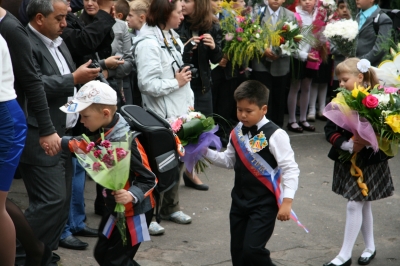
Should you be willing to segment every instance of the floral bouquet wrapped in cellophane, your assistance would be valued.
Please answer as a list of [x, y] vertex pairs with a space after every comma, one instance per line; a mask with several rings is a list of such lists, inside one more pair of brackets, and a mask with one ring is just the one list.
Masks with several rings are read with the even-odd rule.
[[[81, 145], [73, 147], [76, 157], [85, 170], [95, 182], [106, 188], [114, 191], [123, 189], [129, 177], [130, 170], [132, 133], [128, 133], [121, 139], [117, 142], [111, 142], [104, 139], [104, 132], [100, 135], [102, 140], [98, 146], [93, 142], [84, 134], [82, 135], [85, 145]], [[116, 225], [121, 235], [124, 246], [127, 243], [126, 230], [125, 206], [117, 202], [114, 211], [115, 211], [117, 215]]]
[[[389, 156], [394, 156], [397, 154], [400, 137], [400, 99], [397, 88], [385, 88], [378, 85], [371, 89], [356, 85], [351, 92], [343, 88], [338, 88], [339, 92], [335, 98], [325, 108], [323, 114], [338, 126], [353, 133], [353, 135], [358, 136], [366, 142], [376, 153], [379, 149]], [[358, 177], [357, 182], [364, 196], [368, 196], [368, 189], [363, 182], [363, 177], [362, 172], [355, 164], [357, 153], [346, 156], [346, 152], [341, 152], [340, 157], [342, 161], [350, 160], [352, 167], [351, 169], [352, 175]]]
[[214, 119], [211, 117], [206, 117], [199, 112], [196, 112], [191, 108], [188, 113], [174, 118], [169, 118], [168, 120], [171, 125], [172, 130], [176, 133], [185, 149], [185, 154], [180, 158], [185, 164], [186, 168], [190, 173], [194, 170], [198, 173], [206, 171], [205, 170], [211, 162], [204, 156], [209, 146], [213, 146], [219, 151], [222, 146], [220, 139], [215, 134], [218, 130], [218, 125], [215, 125]]
[[355, 56], [356, 48], [356, 38], [358, 34], [358, 22], [351, 20], [338, 20], [340, 21], [335, 21], [327, 24], [324, 31], [323, 30], [323, 35], [330, 40], [334, 47], [338, 52], [346, 57], [351, 57]]

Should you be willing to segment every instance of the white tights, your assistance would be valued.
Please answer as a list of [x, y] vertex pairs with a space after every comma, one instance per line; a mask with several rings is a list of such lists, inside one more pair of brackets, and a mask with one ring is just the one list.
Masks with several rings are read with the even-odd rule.
[[[298, 93], [301, 88], [300, 101], [300, 117], [299, 121], [306, 121], [306, 118], [308, 108], [310, 93], [310, 87], [312, 79], [308, 78], [305, 78], [301, 80], [293, 80], [291, 84], [290, 89], [288, 96], [288, 101], [289, 123], [296, 122], [296, 109]], [[307, 127], [308, 125], [307, 121], [305, 124]], [[296, 124], [292, 127], [296, 128]]]
[[[346, 222], [344, 235], [344, 239], [342, 247], [338, 256], [342, 257], [346, 261], [351, 258], [352, 254], [352, 250], [360, 230], [361, 229], [365, 245], [365, 248], [374, 251], [375, 247], [373, 233], [373, 219], [371, 206], [371, 202], [369, 201], [362, 202], [358, 201], [348, 201], [347, 206]], [[336, 258], [330, 262], [334, 264], [339, 265], [343, 263], [343, 262]], [[360, 256], [367, 257], [372, 255], [369, 253], [364, 253]]]

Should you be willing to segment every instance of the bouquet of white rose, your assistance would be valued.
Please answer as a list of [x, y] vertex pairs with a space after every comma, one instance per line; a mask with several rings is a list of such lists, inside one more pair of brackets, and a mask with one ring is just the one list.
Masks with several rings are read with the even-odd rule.
[[337, 50], [344, 56], [349, 57], [355, 56], [356, 44], [356, 38], [358, 34], [358, 22], [351, 20], [341, 20], [326, 24], [324, 32], [323, 30], [323, 35], [330, 40]]

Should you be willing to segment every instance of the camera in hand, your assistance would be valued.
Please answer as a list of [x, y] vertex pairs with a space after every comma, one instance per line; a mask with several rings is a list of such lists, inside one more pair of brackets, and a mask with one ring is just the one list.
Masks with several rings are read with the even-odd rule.
[[102, 72], [102, 68], [98, 62], [97, 60], [93, 59], [92, 60], [92, 61], [90, 65], [89, 64], [88, 68], [100, 68], [100, 72], [99, 72], [97, 77], [96, 80], [98, 80], [108, 85], [109, 85], [108, 81], [105, 78]]
[[198, 69], [193, 66], [195, 65], [191, 64], [188, 64], [186, 63], [184, 64], [180, 67], [179, 72], [181, 72], [185, 67], [189, 66], [189, 68], [185, 71], [190, 71], [191, 73], [192, 79], [197, 78], [198, 78]]

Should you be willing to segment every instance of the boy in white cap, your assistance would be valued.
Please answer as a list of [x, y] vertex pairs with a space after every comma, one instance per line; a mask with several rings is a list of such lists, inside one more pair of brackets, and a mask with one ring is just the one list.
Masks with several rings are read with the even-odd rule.
[[[99, 238], [94, 251], [94, 256], [97, 262], [101, 265], [133, 265], [133, 259], [141, 243], [133, 245], [132, 232], [128, 221], [126, 226], [127, 245], [123, 245], [120, 233], [117, 229], [109, 228], [112, 232], [106, 231], [111, 216], [112, 215], [116, 216], [114, 212], [115, 204], [120, 203], [125, 205], [125, 211], [126, 221], [132, 220], [136, 216], [144, 214], [148, 227], [152, 219], [155, 200], [152, 193], [157, 181], [156, 177], [150, 168], [147, 157], [143, 148], [138, 139], [133, 139], [131, 146], [131, 157], [130, 176], [126, 184], [124, 189], [113, 191], [106, 189], [103, 190], [105, 204], [107, 208], [99, 227]], [[106, 84], [99, 81], [92, 81], [85, 84], [74, 97], [71, 101], [60, 107], [60, 110], [66, 113], [78, 113], [82, 116], [80, 121], [90, 132], [89, 137], [97, 146], [102, 140], [100, 134], [104, 132], [104, 139], [112, 142], [120, 140], [125, 137], [130, 128], [125, 119], [117, 112], [117, 96], [115, 90]], [[73, 151], [72, 147], [76, 145], [85, 150], [88, 143], [84, 141], [79, 137], [66, 137], [61, 139], [61, 145], [64, 150]], [[104, 234], [105, 230], [108, 234]]]

